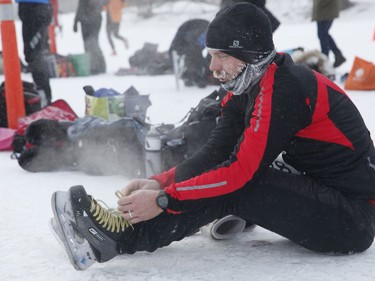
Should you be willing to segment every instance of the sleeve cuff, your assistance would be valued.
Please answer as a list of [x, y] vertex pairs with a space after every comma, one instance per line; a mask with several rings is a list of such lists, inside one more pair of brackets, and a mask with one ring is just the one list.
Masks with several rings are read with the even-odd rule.
[[174, 167], [169, 170], [160, 174], [151, 176], [150, 179], [154, 179], [154, 180], [158, 181], [162, 189], [174, 183], [175, 183], [175, 175], [176, 167]]

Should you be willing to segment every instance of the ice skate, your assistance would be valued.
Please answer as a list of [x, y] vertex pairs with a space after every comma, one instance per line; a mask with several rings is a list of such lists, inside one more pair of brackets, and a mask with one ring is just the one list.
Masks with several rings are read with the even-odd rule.
[[117, 250], [117, 242], [125, 229], [131, 225], [120, 215], [102, 206], [92, 197], [87, 194], [83, 186], [72, 186], [67, 193], [69, 195], [64, 198], [58, 192], [56, 197], [62, 197], [62, 201], [66, 201], [61, 205], [66, 206], [63, 211], [72, 226], [71, 228], [75, 230], [87, 240], [90, 245], [95, 256], [96, 261], [101, 262], [105, 262], [110, 260], [119, 254]]
[[57, 241], [63, 246], [68, 257], [71, 263], [76, 270], [84, 270], [91, 266], [96, 260], [95, 255], [87, 240], [78, 232], [75, 226], [75, 223], [68, 192], [61, 191], [53, 193], [51, 201], [54, 217], [50, 221], [50, 228]]
[[216, 240], [221, 240], [230, 239], [236, 237], [238, 234], [243, 232], [246, 226], [246, 221], [239, 217], [233, 215], [229, 215], [217, 220], [216, 220], [209, 224], [204, 226], [200, 229], [202, 233]]

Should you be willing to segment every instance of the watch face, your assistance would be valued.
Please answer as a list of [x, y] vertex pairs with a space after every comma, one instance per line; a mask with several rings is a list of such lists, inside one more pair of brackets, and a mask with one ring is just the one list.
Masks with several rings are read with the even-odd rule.
[[168, 205], [168, 199], [166, 195], [165, 194], [161, 194], [163, 195], [160, 195], [157, 199], [158, 206], [163, 209], [166, 209]]

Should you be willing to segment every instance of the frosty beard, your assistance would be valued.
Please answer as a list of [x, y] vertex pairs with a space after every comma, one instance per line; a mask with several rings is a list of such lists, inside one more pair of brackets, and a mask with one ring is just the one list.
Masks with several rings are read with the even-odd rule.
[[242, 62], [236, 67], [236, 69], [232, 75], [230, 75], [227, 71], [223, 70], [219, 71], [214, 71], [213, 74], [214, 78], [218, 79], [221, 83], [225, 83], [227, 82], [222, 82], [227, 80], [228, 82], [231, 80], [235, 79], [243, 70], [246, 66], [246, 63]]
[[[231, 75], [227, 72], [223, 70], [219, 72], [214, 70], [213, 74], [215, 78], [219, 79], [223, 88], [227, 91], [231, 92], [235, 95], [240, 95], [248, 88], [255, 85], [259, 81], [266, 71], [275, 56], [276, 52], [275, 50], [264, 59], [254, 64], [245, 63], [241, 63], [236, 67], [236, 71]], [[227, 82], [222, 82], [227, 80]]]

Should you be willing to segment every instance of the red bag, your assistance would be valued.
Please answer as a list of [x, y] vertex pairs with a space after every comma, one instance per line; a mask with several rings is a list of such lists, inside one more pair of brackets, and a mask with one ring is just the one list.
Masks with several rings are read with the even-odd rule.
[[352, 68], [347, 79], [346, 79], [344, 87], [347, 90], [375, 90], [375, 65], [372, 63], [364, 60], [358, 57], [355, 57]]
[[56, 101], [36, 112], [28, 116], [23, 117], [19, 118], [18, 122], [18, 126], [17, 133], [23, 135], [25, 131], [27, 126], [33, 122], [40, 119], [44, 119], [64, 121], [74, 121], [78, 117], [76, 114], [66, 102], [66, 101], [60, 99]]

